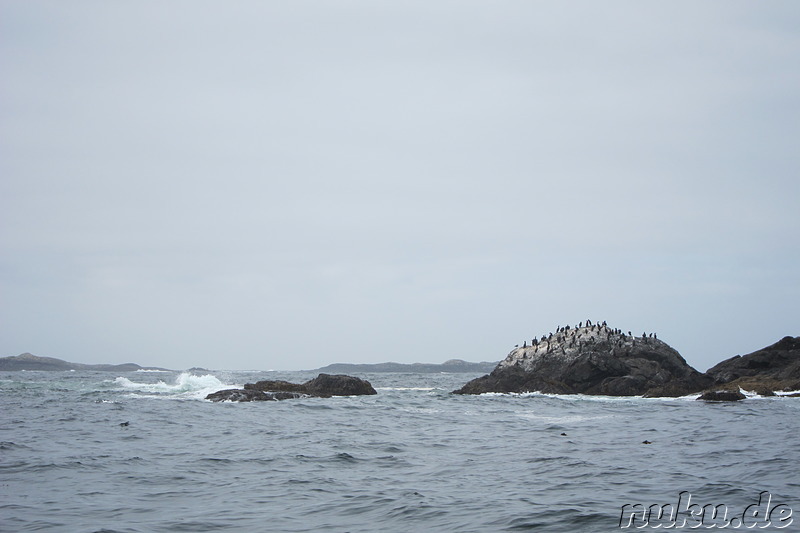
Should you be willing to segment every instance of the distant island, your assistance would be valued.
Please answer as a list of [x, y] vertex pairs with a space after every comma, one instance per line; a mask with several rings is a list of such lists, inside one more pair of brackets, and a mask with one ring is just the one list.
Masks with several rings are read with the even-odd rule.
[[440, 364], [428, 363], [417, 363], [407, 364], [392, 362], [369, 364], [336, 363], [314, 370], [323, 373], [352, 373], [356, 372], [379, 373], [483, 373], [490, 372], [497, 366], [498, 362], [484, 362], [474, 363], [456, 359], [452, 359]]
[[113, 364], [84, 364], [68, 362], [57, 358], [37, 356], [29, 353], [25, 353], [20, 355], [0, 358], [0, 371], [67, 371], [71, 370], [121, 372], [131, 372], [139, 370], [157, 370], [166, 371], [167, 369], [155, 367], [143, 367], [135, 363]]
[[[339, 374], [356, 372], [381, 373], [395, 372], [402, 373], [482, 373], [489, 372], [497, 365], [497, 361], [474, 363], [456, 359], [451, 359], [441, 364], [423, 363], [404, 364], [392, 362], [368, 364], [335, 363], [316, 370], [321, 373]], [[133, 372], [139, 370], [151, 370], [168, 371], [169, 369], [157, 367], [144, 367], [135, 363], [113, 364], [88, 364], [74, 363], [51, 357], [37, 356], [29, 353], [25, 353], [17, 356], [0, 357], [0, 371], [67, 371], [71, 370], [121, 372]], [[194, 367], [188, 372], [210, 372], [206, 369]]]

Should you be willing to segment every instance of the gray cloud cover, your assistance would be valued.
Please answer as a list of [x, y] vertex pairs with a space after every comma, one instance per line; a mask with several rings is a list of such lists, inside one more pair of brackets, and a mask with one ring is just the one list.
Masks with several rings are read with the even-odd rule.
[[795, 2], [316, 2], [58, 2], [5, 0], [0, 5], [0, 356], [29, 352], [83, 362], [135, 362], [172, 367], [307, 369], [333, 362], [500, 360], [515, 343], [587, 317], [637, 332], [654, 330], [702, 371], [722, 358], [756, 349], [798, 332], [800, 198], [800, 6]]

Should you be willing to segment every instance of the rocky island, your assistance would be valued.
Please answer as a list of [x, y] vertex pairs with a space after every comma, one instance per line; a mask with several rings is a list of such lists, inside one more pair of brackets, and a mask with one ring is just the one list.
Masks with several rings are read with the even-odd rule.
[[473, 380], [454, 392], [458, 394], [479, 394], [487, 392], [537, 392], [560, 394], [581, 394], [619, 396], [681, 396], [702, 390], [712, 385], [713, 380], [690, 366], [679, 353], [652, 333], [639, 336], [610, 327], [605, 322], [593, 323], [588, 320], [576, 326], [558, 327], [555, 332], [516, 347], [490, 374]]
[[332, 375], [321, 373], [318, 377], [301, 384], [278, 380], [269, 380], [259, 381], [253, 384], [245, 384], [244, 389], [226, 389], [207, 395], [205, 399], [217, 402], [222, 401], [234, 401], [238, 402], [251, 401], [273, 401], [296, 398], [344, 396], [365, 395], [373, 395], [378, 394], [368, 381], [347, 375]]
[[740, 388], [749, 391], [754, 391], [762, 395], [772, 395], [776, 391], [800, 391], [800, 337], [786, 336], [777, 343], [743, 356], [737, 355], [719, 363], [705, 372], [713, 381], [712, 390], [738, 391]]
[[74, 363], [55, 358], [38, 356], [28, 353], [24, 353], [17, 356], [4, 357], [0, 358], [0, 371], [68, 371], [72, 370], [93, 371], [124, 372], [133, 372], [139, 370], [166, 370], [166, 369], [155, 367], [143, 367], [134, 363], [112, 364], [88, 364]]

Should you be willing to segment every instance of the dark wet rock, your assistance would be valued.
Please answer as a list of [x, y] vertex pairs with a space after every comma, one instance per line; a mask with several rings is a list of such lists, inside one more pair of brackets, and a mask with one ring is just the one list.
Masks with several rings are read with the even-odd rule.
[[273, 401], [298, 398], [309, 396], [303, 393], [279, 391], [271, 392], [249, 389], [227, 389], [207, 395], [206, 399], [217, 402], [222, 401], [242, 402], [257, 401]]
[[712, 401], [720, 402], [725, 401], [739, 401], [747, 398], [744, 394], [738, 391], [724, 390], [719, 390], [715, 391], [708, 391], [702, 394], [697, 400]]
[[314, 396], [326, 397], [335, 396], [366, 395], [373, 395], [378, 394], [368, 381], [355, 377], [344, 375], [333, 375], [321, 373], [318, 377], [308, 381], [304, 385], [308, 393]]
[[298, 384], [280, 380], [262, 380], [264, 381], [259, 381], [253, 384], [245, 384], [243, 389], [247, 390], [270, 391], [275, 392], [279, 391], [307, 393], [306, 386], [303, 384]]
[[210, 394], [205, 398], [212, 401], [233, 401], [237, 402], [260, 401], [269, 401], [310, 397], [353, 396], [351, 395], [373, 395], [377, 393], [368, 381], [353, 376], [320, 374], [318, 377], [301, 384], [278, 380], [267, 380], [245, 385], [243, 389], [227, 389]]
[[596, 326], [576, 328], [554, 334], [549, 341], [540, 341], [535, 345], [514, 349], [490, 374], [471, 381], [455, 392], [459, 394], [479, 394], [487, 392], [537, 392], [562, 394], [584, 394], [617, 396], [654, 395], [675, 397], [697, 392], [709, 386], [713, 381], [689, 366], [680, 354], [664, 342], [652, 337], [634, 337], [604, 326]]
[[677, 379], [664, 385], [650, 388], [643, 396], [651, 398], [666, 397], [677, 397], [697, 393], [710, 383], [710, 379], [706, 377], [698, 379], [694, 377]]
[[706, 374], [712, 378], [714, 382], [712, 389], [726, 388], [726, 389], [755, 391], [763, 395], [767, 395], [772, 391], [783, 391], [800, 390], [800, 337], [787, 336], [776, 343], [767, 347], [743, 356], [738, 355], [722, 362], [709, 369]]

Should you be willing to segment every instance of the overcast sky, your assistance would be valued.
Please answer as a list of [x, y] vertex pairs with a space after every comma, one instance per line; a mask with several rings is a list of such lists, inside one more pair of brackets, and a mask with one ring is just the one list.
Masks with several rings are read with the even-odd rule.
[[308, 369], [335, 362], [424, 362], [500, 360], [519, 342], [589, 318], [638, 333], [654, 331], [702, 372], [724, 358], [753, 351], [800, 332], [800, 3], [793, 1], [648, 2], [424, 1], [80, 1], [0, 0], [0, 357], [25, 352], [88, 363], [134, 362], [171, 368]]

